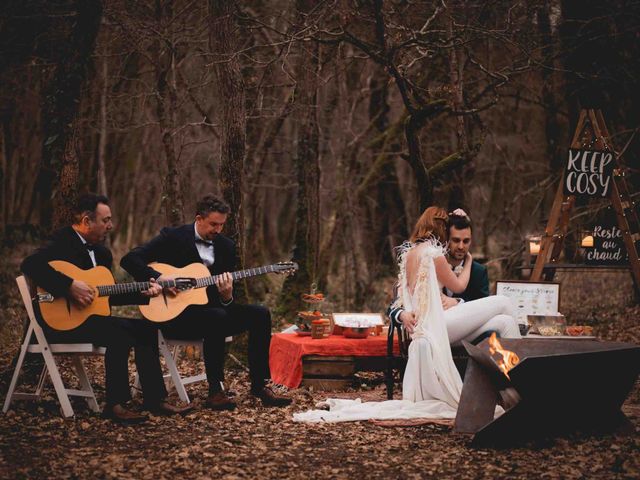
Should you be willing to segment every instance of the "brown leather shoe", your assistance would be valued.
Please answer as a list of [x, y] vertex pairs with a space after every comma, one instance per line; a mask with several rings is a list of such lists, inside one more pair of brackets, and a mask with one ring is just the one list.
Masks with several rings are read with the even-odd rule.
[[223, 392], [217, 392], [210, 395], [205, 402], [205, 406], [211, 409], [216, 410], [227, 410], [231, 411], [236, 408], [237, 404], [233, 401]]
[[162, 401], [156, 406], [150, 406], [146, 408], [149, 411], [154, 415], [161, 416], [184, 415], [190, 413], [195, 408], [191, 405], [181, 406], [174, 405], [166, 401]]
[[261, 400], [263, 405], [265, 406], [282, 407], [291, 404], [292, 400], [291, 398], [275, 393], [270, 387], [266, 386], [256, 392], [252, 393]]
[[128, 409], [121, 404], [117, 404], [111, 407], [106, 407], [103, 413], [103, 418], [109, 418], [117, 422], [128, 423], [140, 423], [145, 421], [149, 418], [147, 416], [137, 412]]

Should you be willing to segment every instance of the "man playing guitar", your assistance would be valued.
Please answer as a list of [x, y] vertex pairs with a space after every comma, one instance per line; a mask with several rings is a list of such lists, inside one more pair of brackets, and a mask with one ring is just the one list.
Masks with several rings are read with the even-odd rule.
[[[125, 403], [130, 400], [128, 362], [131, 346], [135, 351], [135, 359], [142, 386], [145, 408], [155, 414], [168, 415], [187, 412], [190, 408], [173, 406], [166, 401], [167, 393], [158, 356], [157, 331], [156, 326], [146, 321], [106, 316], [92, 315], [75, 328], [62, 331], [53, 329], [42, 320], [39, 304], [35, 302], [36, 315], [49, 342], [68, 343], [91, 343], [105, 347], [106, 404], [103, 415], [117, 421], [136, 422], [144, 421], [146, 416], [129, 409]], [[83, 281], [69, 277], [52, 267], [48, 262], [61, 260], [86, 270], [100, 265], [110, 269], [112, 264], [112, 253], [102, 244], [113, 227], [109, 201], [105, 196], [88, 193], [80, 196], [73, 207], [74, 219], [72, 225], [60, 229], [53, 233], [50, 241], [23, 261], [21, 269], [34, 283], [56, 298], [64, 297], [77, 309], [89, 308], [95, 299], [95, 289]], [[139, 294], [128, 294], [110, 297], [113, 304], [118, 305], [141, 303], [145, 298]], [[153, 281], [144, 293], [148, 297], [157, 296], [163, 289]]]
[[[164, 275], [149, 264], [154, 261], [180, 268], [196, 263], [204, 264], [212, 275], [217, 275], [216, 282], [207, 289], [208, 302], [204, 305], [189, 305], [175, 318], [161, 325], [162, 332], [169, 338], [182, 339], [203, 339], [205, 368], [209, 385], [209, 395], [205, 405], [215, 410], [233, 410], [237, 406], [222, 390], [225, 338], [245, 331], [249, 332], [248, 352], [252, 394], [261, 399], [265, 406], [284, 406], [291, 403], [291, 399], [277, 394], [267, 386], [266, 380], [270, 379], [269, 362], [269, 350], [271, 335], [271, 317], [268, 309], [257, 305], [244, 305], [234, 302], [232, 272], [235, 266], [236, 253], [234, 241], [221, 234], [231, 208], [222, 200], [210, 195], [204, 197], [196, 204], [195, 222], [173, 228], [163, 228], [160, 234], [145, 244], [135, 248], [122, 259], [121, 266], [139, 281], [155, 277], [158, 281], [168, 280], [169, 275]], [[182, 293], [170, 291], [164, 295], [177, 295], [178, 302]]]

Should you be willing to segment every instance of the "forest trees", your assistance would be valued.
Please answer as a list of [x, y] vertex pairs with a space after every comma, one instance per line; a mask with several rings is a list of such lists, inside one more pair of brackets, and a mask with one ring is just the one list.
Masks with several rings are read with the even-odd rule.
[[[585, 101], [573, 92], [606, 91], [601, 103], [618, 145], [624, 145], [638, 124], [638, 61], [636, 37], [640, 15], [639, 1], [619, 1], [609, 10], [595, 2], [544, 0], [525, 2], [494, 0], [488, 2], [359, 0], [240, 2], [231, 1], [148, 0], [76, 1], [11, 0], [0, 5], [0, 215], [0, 229], [5, 232], [24, 224], [49, 226], [62, 209], [54, 201], [66, 202], [66, 191], [107, 190], [117, 222], [111, 240], [117, 254], [151, 237], [160, 226], [190, 221], [196, 198], [209, 191], [226, 197], [235, 212], [226, 232], [241, 242], [241, 262], [250, 267], [296, 257], [302, 272], [286, 282], [289, 299], [282, 298], [282, 311], [295, 311], [298, 294], [315, 284], [329, 293], [337, 308], [380, 310], [395, 270], [393, 248], [405, 239], [421, 208], [430, 203], [467, 207], [474, 220], [475, 254], [492, 259], [495, 268], [512, 267], [520, 261], [524, 236], [539, 227], [550, 195], [576, 111]], [[281, 284], [263, 278], [249, 282], [251, 299], [273, 301]], [[627, 156], [637, 155], [637, 142], [632, 142]]]

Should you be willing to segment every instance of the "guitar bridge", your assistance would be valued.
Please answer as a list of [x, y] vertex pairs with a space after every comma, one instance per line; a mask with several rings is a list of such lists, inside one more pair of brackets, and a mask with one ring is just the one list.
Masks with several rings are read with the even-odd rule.
[[54, 301], [54, 296], [48, 293], [40, 293], [35, 296], [35, 300], [39, 303], [53, 303]]

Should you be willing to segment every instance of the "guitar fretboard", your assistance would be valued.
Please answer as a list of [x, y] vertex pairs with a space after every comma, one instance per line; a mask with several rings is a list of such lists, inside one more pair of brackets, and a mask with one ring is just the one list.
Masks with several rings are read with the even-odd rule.
[[[151, 282], [132, 282], [130, 283], [122, 283], [118, 284], [97, 286], [96, 288], [99, 296], [108, 296], [122, 294], [141, 292], [150, 288]], [[164, 288], [176, 287], [176, 280], [169, 280], [165, 281], [156, 282]]]
[[[283, 269], [276, 265], [269, 265], [237, 271], [231, 273], [233, 281], [244, 278], [275, 272]], [[196, 288], [200, 288], [213, 285], [223, 275], [214, 275], [214, 276], [199, 278], [196, 281]]]

